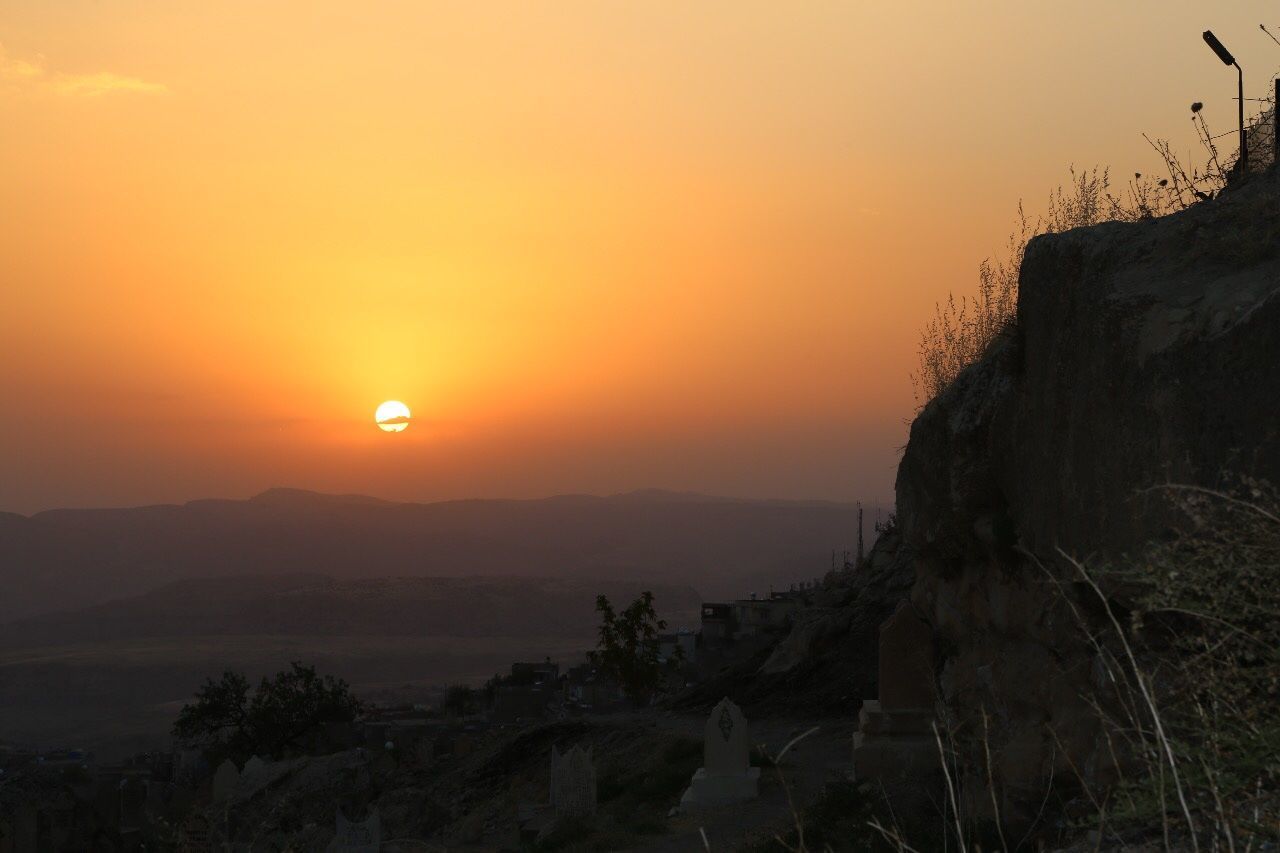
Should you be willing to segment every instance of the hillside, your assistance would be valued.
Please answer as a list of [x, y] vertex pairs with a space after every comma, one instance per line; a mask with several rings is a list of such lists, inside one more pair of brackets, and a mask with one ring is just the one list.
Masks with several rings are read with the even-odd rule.
[[[1249, 755], [1274, 762], [1275, 722], [1275, 697], [1274, 603], [1279, 575], [1274, 491], [1280, 478], [1280, 173], [1274, 170], [1209, 201], [1165, 218], [1112, 223], [1034, 238], [1022, 262], [1016, 323], [916, 416], [896, 479], [896, 530], [876, 542], [867, 571], [840, 580], [775, 649], [677, 697], [676, 708], [703, 710], [727, 692], [756, 716], [816, 710], [855, 716], [861, 700], [879, 696], [878, 627], [904, 598], [930, 627], [936, 714], [948, 737], [965, 820], [999, 822], [1017, 838], [1113, 818], [1091, 810], [1108, 796], [1137, 798], [1127, 837], [1109, 836], [1106, 844], [1158, 847], [1162, 823], [1157, 794], [1177, 750], [1190, 811], [1222, 837], [1231, 826], [1256, 832], [1262, 815], [1276, 815], [1276, 793], [1256, 782]], [[1153, 714], [1125, 691], [1144, 678], [1154, 683], [1169, 754], [1120, 740], [1139, 727], [1154, 731]], [[1202, 775], [1240, 773], [1227, 810]], [[1198, 743], [1239, 736], [1238, 752], [1195, 752]], [[1238, 705], [1204, 723], [1203, 704], [1227, 697]], [[894, 792], [896, 813], [906, 814], [915, 786]], [[1171, 491], [1198, 495], [1191, 503], [1170, 500]], [[1154, 600], [1178, 609], [1143, 611]]]
[[741, 596], [748, 591], [817, 575], [826, 568], [832, 550], [853, 549], [857, 540], [855, 506], [835, 503], [738, 500], [650, 491], [608, 497], [566, 496], [537, 500], [472, 500], [419, 504], [276, 489], [247, 500], [201, 500], [185, 504], [119, 509], [45, 511], [32, 516], [0, 515], [0, 582], [8, 592], [0, 601], [0, 623], [49, 611], [74, 609], [132, 595], [181, 579], [258, 575], [322, 574], [338, 579], [421, 576], [503, 576], [629, 579], [690, 584], [709, 597]]

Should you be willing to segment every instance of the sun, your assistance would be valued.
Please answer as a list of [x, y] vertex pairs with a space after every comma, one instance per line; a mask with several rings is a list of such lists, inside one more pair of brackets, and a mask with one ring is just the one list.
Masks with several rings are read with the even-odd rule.
[[400, 432], [407, 428], [411, 419], [410, 409], [402, 402], [394, 400], [384, 402], [376, 408], [375, 420], [380, 429], [387, 432]]

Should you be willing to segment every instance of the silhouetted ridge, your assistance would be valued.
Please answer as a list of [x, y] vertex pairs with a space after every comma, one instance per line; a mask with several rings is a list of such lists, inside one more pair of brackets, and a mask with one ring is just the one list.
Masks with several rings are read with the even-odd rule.
[[319, 575], [345, 580], [389, 575], [452, 577], [568, 577], [692, 584], [711, 598], [740, 597], [822, 574], [830, 565], [832, 551], [854, 548], [857, 539], [855, 507], [832, 503], [730, 499], [651, 490], [607, 497], [574, 495], [532, 500], [466, 500], [431, 503], [400, 503], [357, 495], [333, 495], [277, 487], [247, 500], [213, 499], [126, 509], [58, 510], [0, 519], [0, 580], [7, 592], [0, 600], [0, 622], [52, 611], [80, 608], [140, 593], [173, 581], [201, 577]]

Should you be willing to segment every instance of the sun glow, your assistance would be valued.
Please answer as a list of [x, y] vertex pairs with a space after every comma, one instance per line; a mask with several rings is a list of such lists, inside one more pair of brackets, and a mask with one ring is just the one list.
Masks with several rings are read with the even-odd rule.
[[403, 402], [392, 400], [384, 402], [378, 406], [374, 416], [379, 428], [384, 431], [391, 432], [400, 432], [407, 428], [411, 419], [411, 411]]

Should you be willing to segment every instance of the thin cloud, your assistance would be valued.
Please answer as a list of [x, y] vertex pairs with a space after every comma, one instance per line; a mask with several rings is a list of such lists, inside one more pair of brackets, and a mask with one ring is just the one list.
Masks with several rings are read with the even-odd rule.
[[98, 73], [74, 75], [62, 74], [54, 75], [48, 83], [54, 92], [68, 96], [95, 97], [107, 94], [116, 93], [163, 94], [169, 90], [162, 84], [148, 82], [137, 78], [120, 75], [110, 72], [96, 72]]
[[148, 95], [163, 94], [168, 91], [165, 85], [107, 71], [78, 74], [48, 71], [42, 56], [30, 60], [12, 56], [0, 44], [0, 82], [5, 90], [12, 92], [47, 92], [66, 97], [96, 97], [113, 94], [139, 94]]
[[0, 80], [11, 81], [28, 80], [41, 77], [44, 73], [43, 65], [8, 56], [3, 46], [0, 44]]

